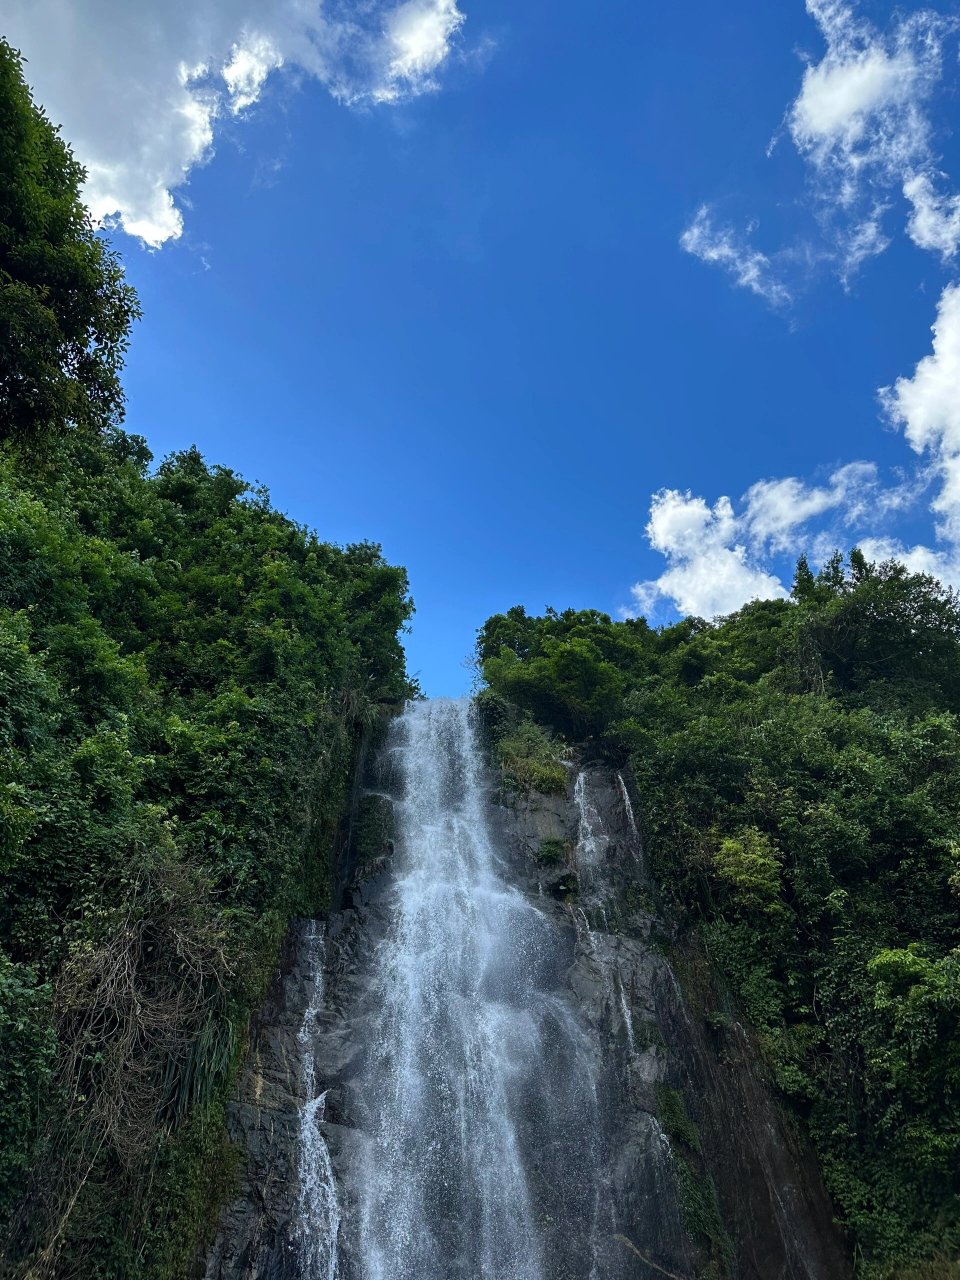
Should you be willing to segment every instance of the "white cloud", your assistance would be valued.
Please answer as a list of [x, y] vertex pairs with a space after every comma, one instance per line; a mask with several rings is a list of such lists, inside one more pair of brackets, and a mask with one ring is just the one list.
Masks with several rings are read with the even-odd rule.
[[882, 219], [888, 206], [876, 205], [870, 213], [866, 213], [849, 227], [836, 229], [839, 274], [843, 284], [847, 286], [866, 259], [878, 256], [887, 250], [891, 242], [884, 229]]
[[707, 263], [719, 266], [728, 272], [738, 285], [753, 292], [775, 307], [790, 303], [790, 292], [776, 276], [771, 260], [760, 251], [753, 248], [729, 226], [715, 227], [708, 206], [702, 206], [693, 221], [680, 238], [681, 247], [688, 253]]
[[[724, 266], [736, 283], [777, 304], [789, 302], [801, 286], [801, 276], [828, 262], [846, 287], [866, 261], [885, 252], [893, 239], [886, 223], [894, 209], [906, 210], [906, 233], [919, 247], [951, 260], [960, 248], [960, 195], [941, 190], [947, 176], [939, 171], [933, 110], [943, 80], [947, 42], [960, 28], [960, 18], [922, 9], [906, 14], [896, 10], [886, 31], [858, 15], [856, 4], [840, 0], [806, 0], [806, 10], [818, 26], [826, 48], [818, 60], [808, 59], [798, 93], [786, 111], [784, 124], [800, 156], [807, 162], [814, 211], [824, 249], [812, 251], [799, 240], [768, 256], [755, 250], [729, 227], [714, 228], [706, 205], [680, 239], [682, 247], [707, 262]], [[767, 149], [770, 155], [779, 139], [776, 135]]]
[[921, 545], [908, 547], [898, 540], [880, 537], [861, 539], [860, 548], [868, 562], [879, 563], [890, 560], [895, 560], [905, 565], [910, 572], [930, 574], [946, 584], [956, 586], [960, 581], [960, 564], [955, 549], [950, 548], [937, 550]]
[[739, 539], [744, 530], [727, 497], [722, 498], [711, 508], [702, 497], [666, 488], [653, 496], [647, 534], [651, 546], [666, 557], [669, 568], [655, 580], [639, 583], [632, 588], [633, 598], [639, 612], [653, 612], [661, 602], [668, 601], [681, 613], [710, 618], [731, 612], [751, 599], [781, 597], [787, 594], [780, 580], [752, 562], [745, 545]]
[[[786, 597], [785, 587], [768, 562], [774, 557], [787, 555], [791, 561], [804, 551], [813, 564], [822, 563], [836, 548], [860, 544], [871, 558], [888, 558], [895, 543], [860, 537], [863, 529], [914, 503], [919, 487], [908, 482], [885, 487], [873, 462], [855, 462], [836, 469], [823, 484], [811, 485], [796, 477], [768, 479], [752, 484], [736, 507], [724, 496], [711, 507], [704, 498], [670, 488], [653, 496], [646, 532], [650, 546], [665, 557], [668, 567], [659, 577], [634, 585], [632, 595], [636, 611], [655, 614], [664, 603], [681, 613], [711, 617], [731, 612], [753, 599]], [[912, 566], [943, 574], [951, 556], [918, 547], [902, 552]], [[881, 549], [874, 556], [868, 547]]]
[[[737, 509], [724, 497], [712, 509], [704, 499], [669, 489], [654, 495], [647, 532], [651, 546], [665, 556], [668, 568], [660, 577], [633, 587], [636, 606], [647, 611], [666, 600], [682, 613], [726, 612], [756, 596], [783, 595], [783, 586], [768, 566], [771, 557], [805, 551], [814, 562], [822, 561], [837, 546], [858, 543], [869, 559], [898, 558], [914, 571], [925, 571], [960, 586], [960, 283], [947, 286], [939, 302], [932, 352], [919, 361], [912, 375], [879, 392], [884, 411], [924, 461], [894, 485], [882, 485], [875, 464], [860, 461], [837, 469], [824, 484], [811, 485], [795, 477], [762, 480], [749, 487]], [[830, 245], [829, 258], [845, 284], [865, 260], [883, 252], [891, 241], [883, 222], [902, 195], [908, 207], [905, 230], [917, 246], [951, 262], [960, 250], [960, 194], [944, 193], [945, 175], [938, 171], [930, 106], [943, 74], [944, 43], [960, 22], [928, 10], [896, 16], [886, 33], [857, 16], [854, 6], [841, 0], [807, 0], [807, 10], [819, 25], [827, 47], [821, 59], [806, 66], [799, 94], [787, 114], [787, 125], [797, 149], [810, 165], [819, 218]], [[727, 227], [715, 228], [705, 205], [681, 239], [683, 249], [726, 269], [738, 284], [775, 303], [791, 300], [780, 271], [798, 259], [795, 250], [785, 249], [768, 258]], [[937, 488], [930, 508], [936, 520], [937, 546], [907, 545], [885, 534], [892, 516], [913, 507], [932, 482]]]
[[92, 0], [79, 7], [74, 0], [7, 0], [3, 33], [28, 58], [27, 78], [51, 118], [59, 123], [89, 175], [84, 195], [96, 219], [116, 219], [126, 231], [154, 247], [177, 238], [183, 230], [182, 188], [193, 170], [211, 157], [218, 123], [226, 114], [239, 115], [257, 102], [270, 75], [286, 64], [317, 78], [339, 100], [352, 104], [392, 102], [437, 88], [437, 73], [449, 56], [464, 17], [455, 0], [411, 0], [396, 7], [376, 0], [349, 8], [320, 0], [131, 0]]
[[[939, 301], [931, 352], [918, 362], [913, 373], [879, 392], [883, 409], [923, 461], [912, 476], [884, 485], [875, 464], [861, 460], [838, 468], [818, 485], [793, 477], [769, 478], [752, 484], [736, 507], [724, 496], [711, 507], [704, 498], [673, 489], [664, 489], [653, 496], [646, 532], [650, 546], [666, 558], [667, 568], [658, 578], [636, 584], [631, 590], [636, 610], [655, 613], [665, 602], [681, 613], [711, 617], [731, 612], [752, 599], [783, 597], [787, 592], [770, 564], [772, 558], [806, 552], [813, 563], [822, 562], [837, 547], [859, 546], [869, 560], [898, 559], [914, 572], [927, 572], [951, 585], [960, 586], [960, 283], [947, 286]], [[892, 516], [912, 508], [932, 482], [938, 487], [930, 508], [936, 519], [937, 546], [906, 545], [882, 532]]]
[[908, 235], [919, 247], [939, 254], [946, 262], [954, 257], [960, 247], [960, 195], [947, 196], [936, 191], [932, 173], [920, 173], [909, 176], [904, 183], [904, 195], [913, 207], [908, 222]]
[[941, 48], [947, 25], [940, 16], [925, 10], [899, 20], [886, 38], [871, 25], [857, 18], [852, 6], [833, 0], [807, 0], [807, 10], [820, 27], [828, 48], [820, 62], [806, 67], [799, 94], [788, 114], [788, 125], [797, 148], [821, 170], [833, 169], [844, 201], [854, 198], [860, 175], [869, 170], [887, 171], [896, 175], [927, 157], [931, 127], [922, 107], [941, 74]]
[[759, 481], [749, 488], [744, 498], [745, 508], [742, 520], [752, 545], [758, 550], [778, 552], [795, 548], [797, 530], [810, 520], [830, 512], [839, 513], [845, 525], [851, 525], [878, 502], [878, 479], [876, 465], [866, 462], [855, 462], [839, 469], [830, 476], [826, 485], [811, 486], [795, 477]]
[[455, 0], [408, 0], [390, 15], [385, 31], [389, 59], [383, 80], [373, 94], [378, 101], [393, 101], [412, 86], [421, 92], [434, 86], [433, 76], [449, 55], [452, 40], [464, 22], [465, 16], [458, 8]]
[[890, 200], [878, 199], [878, 190], [892, 196], [900, 187], [914, 208], [906, 229], [917, 244], [949, 256], [960, 232], [952, 220], [960, 217], [951, 198], [934, 195], [933, 129], [929, 114], [930, 99], [942, 78], [944, 41], [958, 23], [928, 9], [897, 17], [886, 34], [858, 17], [853, 6], [836, 0], [807, 0], [807, 10], [820, 27], [827, 48], [821, 60], [806, 67], [799, 94], [787, 114], [787, 125], [797, 149], [811, 165], [822, 214], [836, 246], [841, 276], [846, 282], [866, 258], [884, 251], [890, 241], [881, 222]]
[[[893, 423], [903, 428], [908, 443], [925, 462], [914, 478], [884, 486], [874, 463], [861, 461], [839, 467], [822, 484], [810, 484], [794, 476], [758, 481], [749, 488], [736, 508], [723, 496], [711, 507], [704, 498], [669, 488], [653, 496], [646, 532], [651, 547], [665, 557], [668, 566], [660, 576], [632, 587], [634, 604], [640, 612], [654, 612], [666, 602], [680, 613], [711, 617], [731, 612], [752, 599], [786, 596], [784, 585], [769, 566], [771, 557], [805, 551], [816, 564], [839, 546], [859, 545], [869, 560], [899, 559], [913, 571], [930, 573], [948, 583], [960, 586], [960, 284], [951, 284], [942, 293], [934, 326], [932, 351], [918, 362], [911, 377], [903, 377], [880, 393], [884, 411]], [[932, 478], [940, 483], [931, 507], [937, 521], [938, 546], [906, 545], [880, 532], [889, 516], [913, 506]]]
[[883, 406], [892, 421], [903, 428], [908, 442], [915, 451], [930, 458], [941, 480], [941, 488], [931, 506], [938, 519], [937, 535], [960, 552], [960, 283], [946, 286], [941, 296], [934, 325], [932, 353], [919, 360], [912, 377], [900, 377], [893, 387], [884, 388], [880, 393]]
[[229, 62], [224, 67], [221, 74], [230, 95], [230, 111], [236, 115], [256, 103], [269, 73], [283, 65], [284, 59], [281, 52], [269, 37], [262, 35], [247, 35], [243, 41], [234, 45]]
[[909, 205], [906, 232], [921, 247], [951, 259], [960, 247], [960, 195], [941, 193], [931, 107], [943, 77], [945, 41], [960, 25], [960, 19], [923, 9], [907, 15], [896, 14], [886, 32], [857, 15], [856, 5], [839, 0], [806, 0], [807, 11], [817, 24], [826, 46], [821, 58], [807, 62], [797, 96], [786, 112], [785, 123], [796, 149], [808, 164], [815, 210], [826, 249], [811, 254], [792, 244], [769, 256], [755, 250], [729, 227], [714, 228], [705, 206], [680, 240], [683, 247], [703, 260], [725, 267], [736, 283], [779, 305], [790, 301], [799, 286], [799, 274], [828, 261], [847, 287], [864, 262], [885, 252], [892, 240], [885, 221], [903, 197]]

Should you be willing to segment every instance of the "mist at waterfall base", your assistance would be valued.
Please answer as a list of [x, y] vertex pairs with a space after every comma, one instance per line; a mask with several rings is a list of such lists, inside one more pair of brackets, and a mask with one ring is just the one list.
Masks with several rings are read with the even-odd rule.
[[359, 1087], [367, 1145], [348, 1196], [354, 1207], [359, 1245], [356, 1261], [331, 1259], [310, 1236], [318, 1229], [336, 1233], [341, 1211], [330, 1206], [329, 1155], [308, 1137], [301, 1183], [319, 1203], [303, 1212], [303, 1274], [310, 1280], [329, 1280], [346, 1272], [368, 1280], [579, 1280], [600, 1275], [602, 1243], [612, 1236], [597, 1163], [598, 1110], [595, 1048], [557, 990], [569, 961], [568, 950], [548, 915], [505, 879], [489, 828], [482, 772], [468, 701], [413, 702], [396, 724], [388, 751], [399, 777], [395, 896], [391, 923], [377, 950], [373, 986], [379, 1012]]

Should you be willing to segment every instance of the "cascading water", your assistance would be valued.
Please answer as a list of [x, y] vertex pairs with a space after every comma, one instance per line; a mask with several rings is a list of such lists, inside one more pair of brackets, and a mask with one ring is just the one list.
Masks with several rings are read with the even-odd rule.
[[[245, 1150], [239, 1195], [223, 1209], [205, 1280], [646, 1280], [659, 1274], [687, 1280], [720, 1267], [724, 1241], [696, 1206], [710, 1207], [714, 1185], [729, 1217], [741, 1280], [837, 1280], [850, 1270], [832, 1233], [829, 1203], [798, 1161], [751, 1066], [746, 1036], [727, 1036], [720, 1059], [651, 936], [658, 920], [639, 905], [633, 890], [644, 868], [624, 778], [597, 762], [581, 770], [565, 796], [487, 792], [468, 702], [413, 703], [394, 721], [388, 746], [369, 767], [377, 776], [338, 870], [337, 906], [323, 921], [300, 925], [298, 957], [270, 990], [230, 1112], [230, 1131]], [[665, 1097], [675, 1113], [681, 1096], [700, 1137], [672, 1145], [660, 1120]]]
[[[598, 879], [597, 872], [609, 847], [609, 838], [604, 831], [599, 809], [590, 797], [587, 770], [578, 772], [574, 786], [574, 801], [578, 817], [575, 861], [579, 873], [584, 906], [574, 910], [574, 918], [578, 925], [578, 936], [587, 954], [596, 965], [601, 987], [611, 1007], [618, 1006], [628, 1047], [628, 1066], [635, 1056], [636, 1048], [633, 1018], [615, 956], [605, 947], [604, 938], [609, 929], [606, 910], [602, 903], [603, 895], [592, 892]], [[616, 774], [628, 820], [635, 835], [632, 810], [622, 777]], [[603, 930], [602, 934], [591, 927], [587, 911], [592, 911], [599, 919]]]
[[299, 1178], [298, 1219], [302, 1280], [337, 1280], [338, 1237], [341, 1215], [331, 1158], [319, 1126], [324, 1119], [326, 1091], [316, 1093], [314, 1040], [317, 1018], [323, 1006], [324, 993], [323, 970], [323, 931], [316, 921], [310, 921], [303, 944], [306, 975], [311, 993], [298, 1037], [304, 1098], [300, 1119], [298, 1172]]
[[[591, 1045], [555, 988], [563, 963], [556, 927], [529, 899], [506, 882], [489, 831], [482, 771], [467, 702], [412, 703], [398, 725], [397, 751], [404, 788], [398, 816], [396, 899], [393, 920], [376, 956], [375, 992], [381, 1007], [362, 1088], [370, 1113], [366, 1131], [371, 1135], [359, 1187], [362, 1274], [366, 1280], [536, 1280], [563, 1274], [587, 1276], [591, 1268], [575, 1262], [596, 1225], [594, 1063]], [[544, 1220], [564, 1214], [573, 1234], [563, 1273], [544, 1253]]]
[[581, 874], [581, 881], [583, 888], [589, 886], [595, 878], [596, 869], [608, 847], [609, 841], [604, 831], [600, 815], [589, 795], [587, 784], [588, 775], [586, 771], [580, 771], [577, 776], [574, 789], [574, 798], [578, 813], [577, 856], [577, 864]]

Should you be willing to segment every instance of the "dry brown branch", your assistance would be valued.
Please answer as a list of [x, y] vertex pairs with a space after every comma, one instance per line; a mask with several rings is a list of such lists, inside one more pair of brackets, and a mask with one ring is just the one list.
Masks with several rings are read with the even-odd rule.
[[135, 1185], [135, 1173], [153, 1160], [159, 1134], [170, 1131], [202, 1096], [216, 1063], [202, 1061], [211, 1026], [227, 1026], [225, 988], [232, 971], [224, 929], [211, 909], [201, 879], [187, 867], [170, 864], [142, 871], [121, 908], [104, 921], [99, 939], [78, 944], [61, 970], [55, 997], [55, 1022], [60, 1050], [55, 1081], [58, 1100], [56, 1125], [47, 1134], [21, 1217], [41, 1230], [32, 1262], [19, 1273], [27, 1280], [49, 1280], [61, 1276], [57, 1259], [84, 1186], [106, 1158], [121, 1180]]

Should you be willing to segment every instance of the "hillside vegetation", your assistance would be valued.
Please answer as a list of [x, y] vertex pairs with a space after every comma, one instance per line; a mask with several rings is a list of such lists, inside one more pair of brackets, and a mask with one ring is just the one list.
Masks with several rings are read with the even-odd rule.
[[121, 359], [138, 306], [118, 261], [91, 224], [78, 195], [83, 172], [27, 93], [16, 53], [0, 42], [0, 1231], [3, 1276], [183, 1279], [236, 1167], [223, 1127], [223, 1106], [243, 1050], [249, 1018], [274, 970], [288, 916], [318, 912], [328, 901], [330, 852], [351, 782], [358, 745], [381, 703], [410, 695], [398, 634], [411, 612], [405, 571], [387, 564], [376, 545], [331, 546], [273, 509], [266, 494], [189, 448], [153, 468], [146, 444], [122, 430]]
[[816, 576], [800, 561], [791, 600], [755, 602], [713, 626], [695, 618], [655, 631], [642, 620], [614, 622], [601, 613], [569, 611], [531, 618], [519, 607], [489, 619], [478, 636], [488, 720], [503, 726], [519, 715], [633, 771], [647, 855], [665, 907], [700, 943], [755, 1030], [771, 1076], [810, 1136], [863, 1276], [938, 1280], [960, 1274], [960, 607], [954, 595], [930, 578], [894, 564], [870, 565], [855, 551], [846, 566], [838, 555]]

